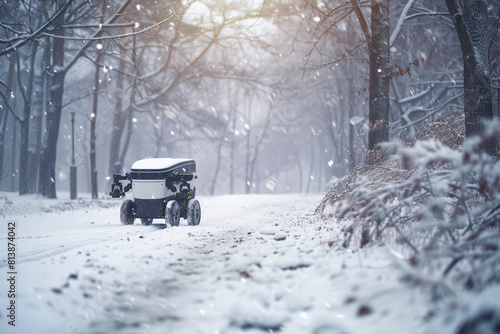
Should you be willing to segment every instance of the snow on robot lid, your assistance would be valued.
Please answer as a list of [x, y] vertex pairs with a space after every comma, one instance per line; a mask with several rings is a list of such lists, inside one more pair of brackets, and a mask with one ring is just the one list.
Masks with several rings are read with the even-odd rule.
[[133, 179], [135, 174], [153, 174], [176, 173], [182, 174], [189, 173], [196, 173], [196, 165], [195, 161], [191, 159], [169, 158], [152, 158], [146, 159], [139, 160], [133, 163], [131, 170]]

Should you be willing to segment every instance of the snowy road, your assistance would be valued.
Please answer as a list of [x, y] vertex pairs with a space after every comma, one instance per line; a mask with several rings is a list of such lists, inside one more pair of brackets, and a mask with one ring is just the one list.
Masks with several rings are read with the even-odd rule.
[[[321, 196], [287, 195], [267, 195], [251, 196], [238, 195], [202, 198], [202, 224], [196, 227], [188, 226], [181, 220], [181, 226], [165, 228], [165, 224], [123, 226], [119, 224], [118, 207], [80, 209], [40, 214], [29, 212], [25, 215], [7, 216], [3, 220], [17, 222], [17, 310], [16, 327], [8, 326], [4, 311], [9, 302], [3, 292], [0, 298], [1, 312], [0, 333], [263, 333], [267, 332], [300, 333], [330, 333], [334, 328], [339, 333], [355, 333], [362, 326], [371, 326], [374, 332], [385, 332], [387, 320], [400, 332], [407, 327], [415, 312], [404, 308], [381, 308], [365, 306], [374, 298], [386, 305], [401, 303], [401, 298], [418, 298], [401, 289], [387, 259], [379, 255], [339, 253], [334, 251], [339, 232], [332, 223], [319, 224], [310, 217]], [[1, 247], [0, 254], [2, 275], [6, 273], [6, 247]], [[369, 315], [358, 320], [360, 308]], [[6, 228], [2, 228], [0, 238], [6, 241]]]

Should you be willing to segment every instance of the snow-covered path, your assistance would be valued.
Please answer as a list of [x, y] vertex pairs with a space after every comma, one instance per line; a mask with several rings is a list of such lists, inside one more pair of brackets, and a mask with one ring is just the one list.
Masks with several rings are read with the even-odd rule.
[[[321, 225], [310, 217], [321, 196], [289, 195], [267, 195], [251, 196], [238, 195], [202, 198], [202, 224], [193, 228], [181, 220], [181, 226], [165, 228], [165, 224], [122, 226], [118, 221], [118, 208], [93, 208], [43, 214], [29, 214], [3, 218], [18, 223], [17, 248], [17, 323], [15, 329], [8, 325], [3, 310], [8, 301], [4, 293], [0, 296], [1, 314], [0, 333], [258, 333], [269, 332], [300, 333], [329, 333], [336, 329], [338, 333], [354, 333], [368, 325], [372, 332], [386, 332], [388, 321], [397, 332], [410, 328], [412, 333], [416, 332], [415, 311], [402, 307], [389, 307], [420, 298], [401, 288], [387, 258], [377, 254], [335, 252], [339, 231], [331, 222]], [[3, 246], [0, 255], [2, 273], [6, 272], [6, 252]], [[6, 228], [0, 232], [0, 239], [6, 240]], [[375, 299], [380, 307], [374, 307], [371, 302]]]

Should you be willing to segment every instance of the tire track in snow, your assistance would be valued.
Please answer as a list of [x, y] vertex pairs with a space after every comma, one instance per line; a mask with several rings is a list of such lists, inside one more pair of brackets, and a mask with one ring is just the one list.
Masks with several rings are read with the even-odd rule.
[[[168, 256], [156, 257], [154, 261], [166, 261], [161, 269], [152, 270], [157, 274], [137, 277], [127, 277], [129, 289], [115, 298], [112, 304], [108, 306], [104, 316], [94, 320], [89, 327], [89, 332], [114, 332], [141, 333], [140, 328], [148, 328], [148, 333], [185, 332], [187, 326], [190, 332], [210, 332], [208, 328], [218, 329], [232, 327], [231, 321], [234, 305], [225, 302], [225, 295], [231, 303], [236, 296], [245, 296], [245, 270], [250, 266], [260, 266], [269, 255], [267, 243], [280, 243], [271, 236], [259, 234], [261, 229], [279, 229], [271, 224], [276, 218], [277, 213], [284, 214], [290, 210], [307, 207], [312, 208], [319, 198], [309, 199], [305, 205], [302, 199], [298, 202], [296, 197], [292, 200], [283, 197], [278, 201], [256, 205], [247, 205], [243, 208], [224, 207], [233, 213], [216, 212], [205, 215], [201, 225], [195, 228], [182, 226], [167, 231], [173, 243], [156, 245]], [[146, 288], [136, 289], [139, 284]], [[129, 308], [119, 307], [128, 304]], [[152, 266], [158, 268], [157, 263]]]

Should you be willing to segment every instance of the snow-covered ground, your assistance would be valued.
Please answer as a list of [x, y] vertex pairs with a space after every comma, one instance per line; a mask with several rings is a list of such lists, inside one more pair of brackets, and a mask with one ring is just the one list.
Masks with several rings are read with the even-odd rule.
[[[343, 250], [340, 246], [340, 229], [336, 221], [320, 221], [311, 214], [320, 200], [321, 195], [241, 195], [200, 198], [203, 219], [199, 226], [188, 226], [183, 219], [180, 227], [167, 227], [156, 219], [152, 226], [122, 226], [119, 221], [119, 200], [82, 201], [78, 204], [67, 200], [48, 201], [37, 197], [22, 197], [6, 194], [12, 202], [1, 216], [0, 249], [1, 290], [0, 295], [0, 333], [277, 333], [418, 333], [424, 330], [422, 319], [427, 311], [425, 297], [400, 281], [399, 274], [394, 265], [395, 254], [387, 246], [355, 251]], [[5, 311], [9, 301], [7, 297], [7, 222], [17, 222], [17, 246], [16, 327], [9, 326]]]

